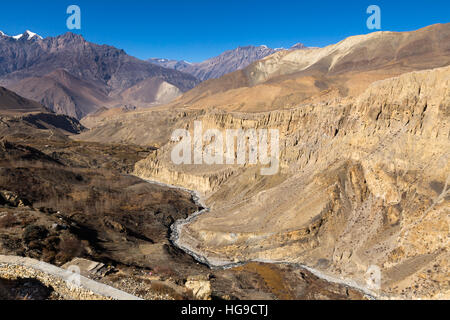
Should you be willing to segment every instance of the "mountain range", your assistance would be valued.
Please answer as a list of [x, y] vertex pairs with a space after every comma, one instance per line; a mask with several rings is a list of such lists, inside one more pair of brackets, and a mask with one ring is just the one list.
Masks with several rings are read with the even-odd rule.
[[202, 83], [185, 94], [175, 102], [179, 106], [189, 105], [194, 108], [202, 108], [213, 106], [226, 110], [259, 112], [291, 107], [314, 100], [325, 100], [350, 96], [356, 96], [364, 91], [372, 82], [396, 76], [407, 72], [445, 66], [450, 63], [450, 24], [438, 24], [410, 32], [376, 32], [365, 35], [352, 36], [337, 43], [323, 48], [310, 48], [299, 50], [279, 51], [253, 63], [245, 68], [226, 75], [218, 79], [212, 79]]
[[[226, 51], [218, 56], [209, 59], [199, 63], [190, 63], [183, 60], [181, 61], [156, 58], [148, 59], [149, 62], [168, 68], [188, 73], [203, 81], [211, 79], [219, 78], [227, 74], [244, 68], [256, 61], [262, 59], [279, 51], [285, 50], [287, 49], [281, 48], [273, 49], [263, 45], [259, 46], [249, 46], [239, 47], [233, 50]], [[298, 50], [307, 48], [303, 44], [297, 43], [288, 50]]]
[[[143, 61], [127, 55], [125, 51], [106, 45], [99, 45], [86, 41], [82, 36], [69, 32], [61, 36], [44, 38], [28, 30], [22, 34], [9, 36], [0, 31], [0, 85], [8, 88], [27, 98], [38, 101], [53, 111], [81, 119], [87, 115], [104, 107], [108, 108], [125, 106], [146, 107], [169, 103], [196, 86], [202, 81], [219, 78], [226, 74], [242, 69], [254, 62], [285, 49], [272, 49], [265, 46], [247, 46], [234, 49], [200, 63], [162, 59], [151, 59]], [[307, 48], [300, 43], [293, 46], [289, 51]]]
[[[216, 110], [220, 112], [243, 112], [247, 114], [292, 108], [313, 103], [328, 103], [356, 97], [365, 91], [374, 82], [398, 76], [405, 73], [442, 67], [450, 65], [450, 24], [436, 24], [411, 32], [377, 32], [365, 35], [352, 36], [325, 48], [311, 48], [300, 50], [283, 50], [253, 63], [246, 68], [228, 74], [218, 79], [213, 79], [203, 82], [174, 101], [157, 109], [153, 115], [182, 108], [194, 111], [203, 110]], [[86, 117], [82, 122], [93, 129], [83, 134], [83, 139], [105, 142], [110, 141], [121, 142], [125, 141], [137, 144], [161, 144], [160, 136], [145, 134], [149, 124], [143, 121], [146, 111], [137, 111], [140, 116], [137, 122], [133, 110], [120, 108], [106, 112], [99, 112]], [[129, 113], [131, 123], [126, 123], [124, 113]], [[94, 129], [91, 124], [97, 124]]]
[[[27, 30], [23, 35], [12, 37], [0, 32], [0, 84], [11, 89], [27, 98], [39, 101], [52, 110], [80, 118], [104, 106], [109, 107], [123, 104], [123, 93], [128, 90], [125, 94], [128, 103], [135, 103], [139, 106], [149, 106], [171, 100], [164, 95], [168, 92], [170, 99], [196, 86], [199, 82], [196, 78], [188, 74], [166, 68], [129, 56], [122, 50], [106, 45], [99, 45], [86, 41], [82, 36], [70, 32], [57, 37], [43, 38]], [[146, 90], [154, 93], [143, 98], [134, 96], [133, 91]]]

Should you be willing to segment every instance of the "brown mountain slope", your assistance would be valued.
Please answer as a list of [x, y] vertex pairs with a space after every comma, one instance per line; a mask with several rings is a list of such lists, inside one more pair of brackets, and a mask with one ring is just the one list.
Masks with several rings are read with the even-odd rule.
[[445, 66], [450, 64], [450, 24], [437, 24], [412, 32], [378, 32], [348, 38], [336, 44], [323, 48], [288, 51], [281, 51], [254, 63], [242, 71], [234, 72], [219, 79], [206, 81], [184, 95], [171, 105], [183, 106], [187, 105], [194, 108], [217, 107], [227, 110], [249, 111], [253, 112], [278, 109], [295, 106], [302, 101], [334, 97], [356, 96], [366, 89], [371, 82], [403, 74], [407, 72]]
[[73, 134], [77, 134], [86, 129], [75, 118], [65, 115], [55, 114], [37, 102], [24, 98], [5, 88], [0, 87], [0, 137], [14, 137], [18, 138], [31, 137], [54, 137], [60, 139], [67, 140], [67, 136]]
[[45, 107], [37, 102], [32, 100], [26, 99], [7, 89], [3, 87], [0, 87], [0, 114], [17, 114], [29, 112], [44, 112], [49, 111]]
[[[191, 89], [200, 82], [193, 76], [174, 70], [164, 68], [127, 55], [125, 51], [106, 45], [99, 45], [86, 41], [82, 36], [69, 32], [57, 37], [50, 37], [43, 39], [36, 37], [29, 40], [17, 40], [11, 37], [0, 35], [0, 85], [19, 91], [25, 96], [32, 97], [50, 106], [53, 110], [71, 115], [80, 118], [99, 107], [109, 104], [110, 99], [105, 99], [105, 95], [120, 101], [120, 93], [150, 78], [159, 78], [177, 88], [180, 93]], [[161, 97], [161, 101], [165, 102], [169, 101], [169, 97]], [[174, 96], [173, 92], [169, 90], [170, 97]], [[151, 100], [148, 107], [156, 102]], [[60, 71], [65, 70], [67, 75]], [[157, 88], [148, 88], [155, 91]]]
[[75, 77], [61, 68], [42, 77], [32, 77], [24, 79], [9, 88], [27, 98], [39, 101], [53, 111], [57, 113], [65, 114], [79, 119], [103, 106], [113, 102], [111, 98], [99, 88], [95, 87], [92, 83], [87, 82]]

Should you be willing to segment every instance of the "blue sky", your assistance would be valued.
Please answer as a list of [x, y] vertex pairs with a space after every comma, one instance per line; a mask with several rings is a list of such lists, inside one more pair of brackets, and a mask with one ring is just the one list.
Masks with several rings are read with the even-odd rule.
[[157, 57], [180, 59], [197, 62], [219, 54], [224, 51], [239, 46], [264, 44], [270, 47], [288, 47], [300, 41], [308, 46], [325, 46], [339, 41], [348, 36], [373, 32], [366, 27], [367, 7], [373, 4], [380, 6], [382, 17], [382, 31], [410, 31], [432, 24], [450, 22], [450, 1], [446, 0], [415, 1], [411, 0], [349, 0], [345, 1], [261, 0], [129, 0], [22, 0], [20, 1], [2, 1], [0, 13], [0, 30], [11, 35], [22, 33], [26, 28], [45, 36], [55, 36], [66, 32], [67, 7], [72, 4], [80, 5], [82, 15], [82, 28], [79, 32], [89, 41], [101, 44], [109, 44], [125, 50], [127, 53], [142, 59]]

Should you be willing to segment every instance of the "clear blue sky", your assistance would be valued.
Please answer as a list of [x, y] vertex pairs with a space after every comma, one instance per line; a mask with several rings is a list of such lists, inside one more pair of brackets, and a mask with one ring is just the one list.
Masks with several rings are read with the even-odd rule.
[[109, 44], [125, 50], [127, 53], [142, 59], [157, 57], [180, 59], [197, 62], [219, 54], [224, 51], [238, 46], [266, 44], [270, 47], [288, 47], [300, 41], [308, 46], [323, 46], [337, 42], [348, 36], [372, 32], [366, 28], [366, 8], [373, 3], [381, 7], [382, 19], [382, 31], [405, 31], [414, 30], [432, 24], [450, 22], [450, 0], [380, 0], [317, 1], [291, 0], [159, 0], [72, 0], [21, 0], [19, 1], [2, 1], [0, 8], [0, 30], [11, 35], [21, 33], [27, 28], [45, 37], [58, 35], [66, 32], [67, 7], [72, 4], [80, 5], [82, 13], [82, 28], [79, 32], [89, 41], [102, 44]]

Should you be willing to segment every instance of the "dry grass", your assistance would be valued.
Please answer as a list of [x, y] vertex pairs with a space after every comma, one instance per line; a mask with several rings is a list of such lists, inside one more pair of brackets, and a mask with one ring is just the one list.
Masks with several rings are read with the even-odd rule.
[[13, 213], [9, 212], [5, 214], [6, 215], [0, 218], [0, 228], [11, 228], [18, 224], [19, 224], [19, 222]]
[[264, 281], [266, 285], [272, 293], [276, 295], [278, 299], [285, 300], [291, 300], [293, 296], [285, 280], [279, 270], [278, 271], [270, 265], [254, 263], [250, 263], [240, 267], [236, 268], [235, 267], [235, 271], [242, 272], [244, 271], [258, 274]]
[[168, 278], [173, 277], [177, 275], [175, 271], [169, 267], [163, 266], [157, 266], [153, 268], [153, 271], [157, 274], [166, 278]]
[[[6, 235], [8, 227], [17, 223], [11, 215], [0, 217], [0, 233], [5, 233], [5, 237], [0, 239], [0, 248], [4, 245], [8, 252], [42, 260], [57, 265], [61, 265], [77, 257], [108, 263], [115, 266], [129, 266], [152, 269], [157, 265], [162, 265], [154, 270], [164, 278], [179, 281], [185, 275], [179, 270], [180, 264], [177, 260], [171, 265], [172, 257], [163, 250], [150, 257], [145, 256], [137, 249], [141, 243], [156, 244], [167, 243], [168, 232], [167, 221], [173, 221], [183, 217], [197, 210], [189, 194], [148, 184], [137, 178], [127, 175], [122, 171], [108, 168], [110, 162], [122, 163], [122, 159], [114, 159], [120, 151], [126, 157], [125, 146], [117, 149], [106, 146], [106, 153], [111, 153], [111, 159], [102, 159], [102, 152], [84, 157], [77, 154], [62, 155], [61, 158], [74, 158], [59, 165], [31, 157], [27, 160], [20, 160], [24, 153], [30, 152], [17, 146], [0, 152], [0, 161], [4, 166], [0, 167], [0, 190], [8, 190], [31, 203], [32, 208], [11, 208], [20, 224]], [[25, 241], [23, 229], [28, 225], [46, 228], [48, 234]], [[184, 299], [190, 295], [176, 288], [175, 292], [169, 288], [155, 288], [168, 294], [175, 299]], [[108, 167], [80, 167], [71, 163], [91, 163], [95, 161]], [[46, 141], [41, 149], [47, 154], [53, 154], [46, 149], [56, 148], [53, 142]], [[135, 284], [130, 284], [144, 290], [150, 288], [151, 284]], [[78, 148], [77, 143], [73, 143], [68, 149]], [[69, 150], [59, 150], [58, 155], [62, 154]], [[85, 155], [89, 151], [81, 150]], [[42, 157], [42, 152], [35, 153]]]
[[194, 296], [193, 295], [192, 290], [183, 289], [183, 293], [176, 290], [170, 286], [162, 282], [158, 281], [153, 281], [151, 284], [151, 290], [155, 293], [162, 295], [166, 295], [174, 299], [175, 300], [194, 300]]

